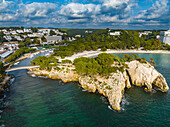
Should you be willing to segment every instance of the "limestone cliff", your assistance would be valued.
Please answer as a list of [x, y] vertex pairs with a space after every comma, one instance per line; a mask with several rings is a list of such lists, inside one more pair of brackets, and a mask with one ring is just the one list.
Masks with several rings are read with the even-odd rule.
[[[119, 71], [116, 73], [112, 73], [108, 76], [104, 76], [102, 77], [98, 75], [92, 76], [94, 77], [86, 76], [81, 76], [77, 74], [74, 70], [74, 66], [73, 65], [65, 66], [61, 66], [59, 67], [63, 69], [56, 69], [54, 68], [50, 71], [35, 69], [28, 69], [31, 71], [28, 73], [32, 73], [38, 76], [48, 76], [49, 78], [56, 79], [60, 79], [64, 82], [75, 81], [79, 81], [82, 87], [83, 88], [90, 91], [94, 93], [97, 89], [100, 94], [102, 94], [109, 99], [108, 100], [113, 109], [117, 110], [121, 110], [120, 105], [125, 88], [125, 87], [130, 89], [131, 85], [141, 86], [147, 86], [148, 90], [151, 90], [153, 84], [159, 88], [164, 91], [167, 91], [169, 88], [164, 77], [152, 66], [148, 63], [147, 64], [143, 63], [141, 63], [135, 60], [127, 63], [129, 67], [129, 69], [125, 69], [123, 73]], [[132, 84], [129, 83], [131, 82]]]
[[112, 73], [110, 76], [106, 77], [96, 76], [92, 78], [87, 76], [79, 78], [79, 81], [83, 88], [93, 92], [95, 92], [97, 89], [99, 93], [104, 95], [104, 96], [108, 98], [109, 102], [113, 109], [118, 110], [120, 110], [120, 105], [122, 98], [122, 96], [124, 92], [125, 87], [129, 88], [131, 86], [129, 81], [129, 77], [126, 74], [126, 72], [122, 73], [123, 72], [119, 72], [115, 73]]
[[65, 67], [63, 70], [55, 70], [54, 68], [50, 71], [45, 70], [41, 70], [37, 68], [33, 69], [27, 69], [30, 71], [27, 73], [32, 73], [38, 76], [47, 76], [52, 79], [61, 79], [64, 83], [72, 81], [78, 81], [78, 73], [77, 75], [74, 71], [70, 71], [72, 70]]
[[161, 90], [166, 91], [169, 89], [169, 88], [164, 77], [152, 66], [148, 63], [147, 64], [145, 63], [141, 63], [137, 61], [132, 61], [128, 63], [127, 63], [129, 67], [129, 69], [127, 69], [128, 74], [131, 80], [133, 85], [140, 86], [146, 86], [148, 91], [150, 91], [151, 90], [153, 86], [151, 85], [154, 85], [161, 89]]

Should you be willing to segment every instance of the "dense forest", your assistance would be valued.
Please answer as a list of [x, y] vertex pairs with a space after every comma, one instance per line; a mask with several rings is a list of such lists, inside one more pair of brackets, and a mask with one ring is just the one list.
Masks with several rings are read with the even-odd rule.
[[55, 59], [57, 58], [51, 56], [49, 57], [44, 56], [40, 56], [38, 57], [37, 57], [32, 61], [31, 62], [32, 65], [40, 65], [40, 69], [45, 69], [50, 71], [52, 67], [53, 66], [57, 66], [58, 60], [59, 59]]
[[71, 36], [75, 37], [75, 35], [82, 35], [80, 36], [84, 37], [94, 32], [101, 30], [102, 29], [59, 29], [59, 31], [63, 32], [67, 32], [68, 35]]
[[[93, 58], [83, 57], [77, 58], [73, 61], [73, 65], [75, 65], [75, 71], [80, 75], [88, 75], [92, 76], [94, 75], [109, 76], [109, 74], [118, 72], [119, 71], [123, 73], [126, 67], [127, 69], [128, 67], [128, 65], [124, 62], [129, 62], [135, 60], [136, 60], [142, 63], [147, 63], [146, 59], [138, 57], [136, 54], [133, 54], [133, 56], [131, 56], [127, 54], [123, 55], [123, 57], [121, 58], [117, 56], [115, 56], [112, 54], [102, 53], [97, 56], [98, 57]], [[53, 67], [59, 70], [62, 69], [57, 66], [61, 64], [55, 57], [52, 56], [48, 57], [44, 56], [40, 56], [31, 61], [32, 66], [33, 65], [40, 65], [40, 69], [44, 69], [50, 71]], [[72, 62], [71, 61], [66, 59], [62, 61], [62, 64], [72, 64]], [[149, 63], [152, 65], [156, 66], [155, 62], [154, 61], [151, 57]]]
[[[125, 68], [128, 68], [128, 65], [124, 62], [129, 62], [135, 60], [139, 61], [141, 63], [147, 63], [147, 62], [145, 58], [141, 58], [139, 57], [135, 54], [132, 56], [131, 56], [127, 54], [123, 55], [123, 57], [121, 58], [117, 56], [115, 56], [112, 54], [102, 53], [97, 56], [98, 57], [93, 58], [89, 58], [83, 57], [77, 58], [75, 59], [73, 64], [75, 65], [76, 71], [78, 74], [83, 75], [92, 75], [90, 76], [96, 75], [107, 76], [111, 73], [115, 73], [119, 71], [123, 73]], [[156, 66], [155, 62], [154, 62], [153, 58], [150, 58], [149, 64]]]
[[74, 54], [75, 53], [81, 52], [85, 50], [96, 50], [99, 48], [103, 49], [104, 52], [107, 49], [137, 49], [141, 47], [143, 47], [144, 50], [170, 50], [170, 46], [163, 43], [161, 43], [161, 41], [156, 39], [151, 36], [149, 37], [151, 38], [146, 38], [145, 36], [139, 37], [139, 33], [137, 31], [133, 30], [118, 30], [121, 31], [121, 35], [119, 36], [115, 36], [109, 35], [108, 30], [108, 29], [104, 30], [97, 31], [83, 38], [78, 39], [70, 43], [66, 46], [62, 47], [59, 47], [59, 49], [55, 50], [54, 56], [60, 56], [63, 58], [66, 56], [70, 56]]

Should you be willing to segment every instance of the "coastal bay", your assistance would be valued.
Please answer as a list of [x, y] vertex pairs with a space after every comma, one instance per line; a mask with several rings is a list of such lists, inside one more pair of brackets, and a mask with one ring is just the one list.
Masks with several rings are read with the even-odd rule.
[[[11, 92], [6, 101], [7, 106], [2, 115], [2, 121], [6, 121], [4, 124], [7, 126], [13, 125], [15, 127], [22, 125], [27, 127], [29, 126], [55, 126], [56, 124], [60, 127], [61, 126], [100, 126], [98, 127], [107, 126], [124, 126], [128, 123], [132, 126], [139, 126], [143, 125], [148, 126], [152, 123], [152, 125], [159, 126], [159, 125], [168, 126], [169, 111], [170, 101], [169, 90], [168, 93], [164, 93], [157, 91], [150, 93], [146, 92], [143, 88], [133, 86], [133, 87], [125, 92], [121, 105], [121, 112], [116, 112], [110, 108], [106, 98], [98, 94], [92, 94], [82, 89], [77, 82], [63, 83], [59, 80], [55, 80], [30, 77], [26, 72], [26, 70], [20, 70], [9, 73], [16, 75], [16, 79], [14, 83], [11, 88]], [[170, 84], [169, 73], [169, 62], [170, 56], [165, 54], [137, 54], [141, 57], [145, 57], [148, 61], [149, 57], [153, 57], [157, 65], [156, 69], [166, 78], [168, 84]], [[21, 66], [25, 63], [29, 63], [29, 59], [26, 59], [16, 66]], [[30, 121], [34, 121], [34, 124], [32, 125]], [[114, 54], [120, 56], [123, 54]], [[158, 118], [161, 121], [157, 121]]]

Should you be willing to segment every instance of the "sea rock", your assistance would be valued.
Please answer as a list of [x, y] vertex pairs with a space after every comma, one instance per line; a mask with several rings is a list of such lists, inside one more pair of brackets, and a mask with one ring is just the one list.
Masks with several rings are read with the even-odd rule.
[[82, 86], [83, 88], [92, 92], [96, 92], [97, 89], [99, 93], [105, 95], [103, 96], [107, 97], [109, 102], [113, 109], [118, 110], [119, 112], [120, 108], [120, 104], [122, 99], [122, 96], [124, 92], [125, 87], [129, 88], [131, 86], [129, 81], [129, 77], [126, 74], [126, 72], [123, 73], [118, 71], [117, 73], [113, 73], [109, 75], [111, 76], [105, 77], [97, 76], [93, 77], [93, 78], [88, 76], [82, 77], [79, 78], [79, 82]]
[[135, 60], [133, 61], [125, 63], [128, 64], [129, 68], [128, 70], [127, 68], [127, 72], [130, 78], [133, 85], [140, 86], [146, 86], [148, 91], [150, 91], [153, 87], [153, 85], [157, 86], [159, 88], [164, 91], [167, 91], [169, 88], [167, 84], [165, 79], [162, 74], [161, 74], [152, 66], [148, 63], [141, 63], [138, 61]]

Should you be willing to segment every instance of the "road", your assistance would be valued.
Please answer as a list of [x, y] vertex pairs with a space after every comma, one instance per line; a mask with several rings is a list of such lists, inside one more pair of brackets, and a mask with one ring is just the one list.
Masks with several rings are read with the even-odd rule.
[[21, 67], [17, 67], [15, 68], [6, 69], [6, 72], [8, 72], [12, 71], [25, 69], [38, 68], [40, 66], [25, 66]]

